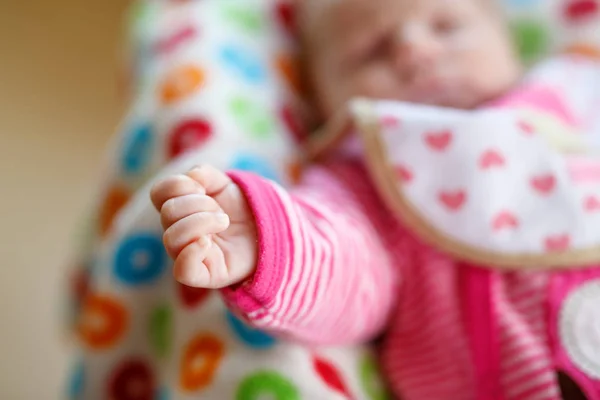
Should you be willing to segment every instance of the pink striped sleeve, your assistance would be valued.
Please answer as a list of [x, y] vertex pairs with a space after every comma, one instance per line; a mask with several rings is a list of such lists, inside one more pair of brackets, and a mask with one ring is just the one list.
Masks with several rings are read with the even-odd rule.
[[251, 280], [234, 288], [225, 289], [223, 293], [228, 304], [256, 326], [301, 341], [316, 344], [343, 344], [368, 340], [380, 332], [386, 322], [397, 293], [397, 271], [394, 266], [393, 257], [384, 242], [386, 225], [391, 218], [379, 201], [360, 169], [347, 167], [334, 172], [321, 168], [316, 168], [308, 172], [303, 183], [291, 192], [254, 175], [240, 172], [231, 173], [232, 178], [242, 188], [255, 215], [259, 233], [259, 259], [256, 273]]

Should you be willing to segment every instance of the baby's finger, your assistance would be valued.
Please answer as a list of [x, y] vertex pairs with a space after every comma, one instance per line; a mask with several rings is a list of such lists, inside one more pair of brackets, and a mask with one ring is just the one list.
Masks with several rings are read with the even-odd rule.
[[218, 245], [213, 245], [206, 253], [204, 261], [204, 264], [210, 276], [210, 289], [221, 289], [237, 282], [232, 281], [229, 269], [222, 250]]
[[170, 226], [165, 232], [163, 236], [163, 241], [166, 249], [169, 255], [174, 258], [178, 256], [181, 251], [188, 245], [198, 240], [203, 236], [211, 234], [217, 234], [227, 229], [230, 223], [229, 218], [226, 214], [217, 212], [201, 212], [193, 214], [182, 219]]
[[176, 280], [181, 283], [188, 286], [200, 288], [207, 288], [210, 283], [210, 274], [204, 263], [207, 254], [213, 246], [208, 236], [203, 236], [198, 240], [190, 244], [183, 249], [177, 258], [174, 264], [173, 274]]
[[190, 194], [205, 194], [204, 188], [195, 180], [186, 175], [177, 175], [159, 182], [153, 186], [150, 195], [152, 202], [156, 209], [160, 211], [164, 203], [168, 200], [175, 197], [184, 196]]
[[214, 197], [223, 191], [228, 185], [232, 183], [231, 179], [223, 172], [211, 166], [207, 165], [205, 166], [197, 167], [188, 172], [188, 176], [198, 182], [201, 186], [205, 188], [207, 194]]
[[168, 228], [173, 224], [178, 221], [193, 214], [203, 212], [212, 212], [221, 211], [220, 207], [214, 199], [208, 196], [199, 194], [192, 194], [178, 197], [174, 197], [163, 203], [161, 210], [161, 221], [164, 229]]
[[247, 208], [247, 205], [243, 194], [238, 186], [234, 184], [230, 177], [221, 171], [209, 165], [195, 168], [188, 172], [188, 175], [199, 183], [206, 190], [206, 194], [214, 198], [220, 206], [229, 216], [233, 222], [244, 220], [250, 212]]

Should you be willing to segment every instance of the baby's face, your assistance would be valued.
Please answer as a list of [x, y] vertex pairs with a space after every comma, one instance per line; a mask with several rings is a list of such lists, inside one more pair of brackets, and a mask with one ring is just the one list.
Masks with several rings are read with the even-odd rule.
[[312, 24], [302, 24], [307, 52], [307, 66], [314, 93], [325, 116], [329, 115], [355, 96], [365, 96], [460, 108], [472, 108], [501, 94], [512, 86], [519, 77], [520, 67], [501, 17], [497, 15], [489, 0], [337, 0], [322, 8]]

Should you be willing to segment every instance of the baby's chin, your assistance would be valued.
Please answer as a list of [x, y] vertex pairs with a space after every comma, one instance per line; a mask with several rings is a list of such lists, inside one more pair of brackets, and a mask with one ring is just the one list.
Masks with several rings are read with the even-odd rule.
[[[480, 93], [476, 93], [466, 90], [461, 91], [457, 90], [441, 91], [435, 93], [428, 93], [424, 92], [409, 94], [405, 92], [396, 94], [389, 93], [378, 95], [377, 93], [371, 92], [367, 97], [372, 100], [393, 101], [405, 102], [422, 105], [469, 110], [475, 109], [488, 103], [493, 97], [488, 94]], [[331, 117], [338, 111], [340, 107], [346, 107], [350, 101], [357, 97], [366, 97], [363, 95], [358, 95], [347, 98], [339, 99], [340, 101], [336, 102], [337, 106], [323, 107], [320, 108], [322, 112], [321, 117], [326, 119]]]
[[489, 96], [483, 93], [477, 93], [466, 89], [466, 88], [447, 87], [434, 90], [420, 91], [416, 90], [409, 94], [407, 94], [401, 100], [419, 104], [444, 107], [462, 109], [473, 109], [483, 104], [489, 100]]
[[456, 96], [447, 96], [429, 99], [417, 100], [411, 100], [411, 102], [419, 104], [451, 108], [460, 109], [473, 109], [485, 103], [487, 99], [479, 98], [474, 98], [467, 96], [458, 95]]

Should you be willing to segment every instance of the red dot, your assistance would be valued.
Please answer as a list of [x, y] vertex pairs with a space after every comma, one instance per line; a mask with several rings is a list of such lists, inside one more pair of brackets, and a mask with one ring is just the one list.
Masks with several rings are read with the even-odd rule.
[[177, 290], [180, 298], [184, 306], [188, 308], [194, 308], [198, 306], [205, 301], [210, 292], [209, 290], [201, 288], [195, 288], [191, 287], [178, 283], [177, 284]]
[[197, 27], [190, 25], [183, 27], [167, 36], [160, 39], [155, 45], [155, 50], [158, 54], [165, 55], [174, 51], [178, 47], [184, 43], [193, 39], [197, 34]]
[[153, 373], [149, 366], [143, 361], [136, 359], [132, 359], [124, 362], [117, 367], [113, 373], [109, 382], [109, 394], [108, 398], [118, 400], [153, 400], [155, 390], [155, 386]]
[[197, 149], [205, 144], [209, 140], [212, 135], [213, 131], [212, 127], [208, 121], [201, 119], [194, 119], [185, 121], [176, 126], [170, 136], [169, 151], [169, 157], [174, 158], [190, 150]]
[[296, 116], [289, 106], [284, 106], [280, 111], [281, 118], [288, 129], [293, 136], [297, 143], [303, 143], [307, 139], [308, 133], [301, 122], [297, 115]]
[[71, 291], [74, 296], [76, 300], [79, 304], [83, 303], [83, 302], [89, 291], [90, 285], [90, 278], [88, 270], [83, 267], [78, 267], [73, 273], [71, 277]]
[[332, 364], [330, 362], [315, 356], [313, 359], [313, 366], [316, 372], [321, 378], [326, 385], [333, 390], [345, 396], [346, 398], [351, 399], [352, 397], [347, 386], [344, 381], [342, 376], [339, 370]]
[[600, 10], [600, 6], [597, 0], [574, 0], [567, 4], [564, 10], [564, 14], [567, 20], [571, 22], [580, 22], [581, 20], [590, 18], [596, 16]]
[[276, 14], [278, 18], [289, 33], [293, 35], [295, 34], [295, 28], [294, 13], [295, 15], [294, 9], [292, 5], [286, 1], [279, 1], [276, 6]]

